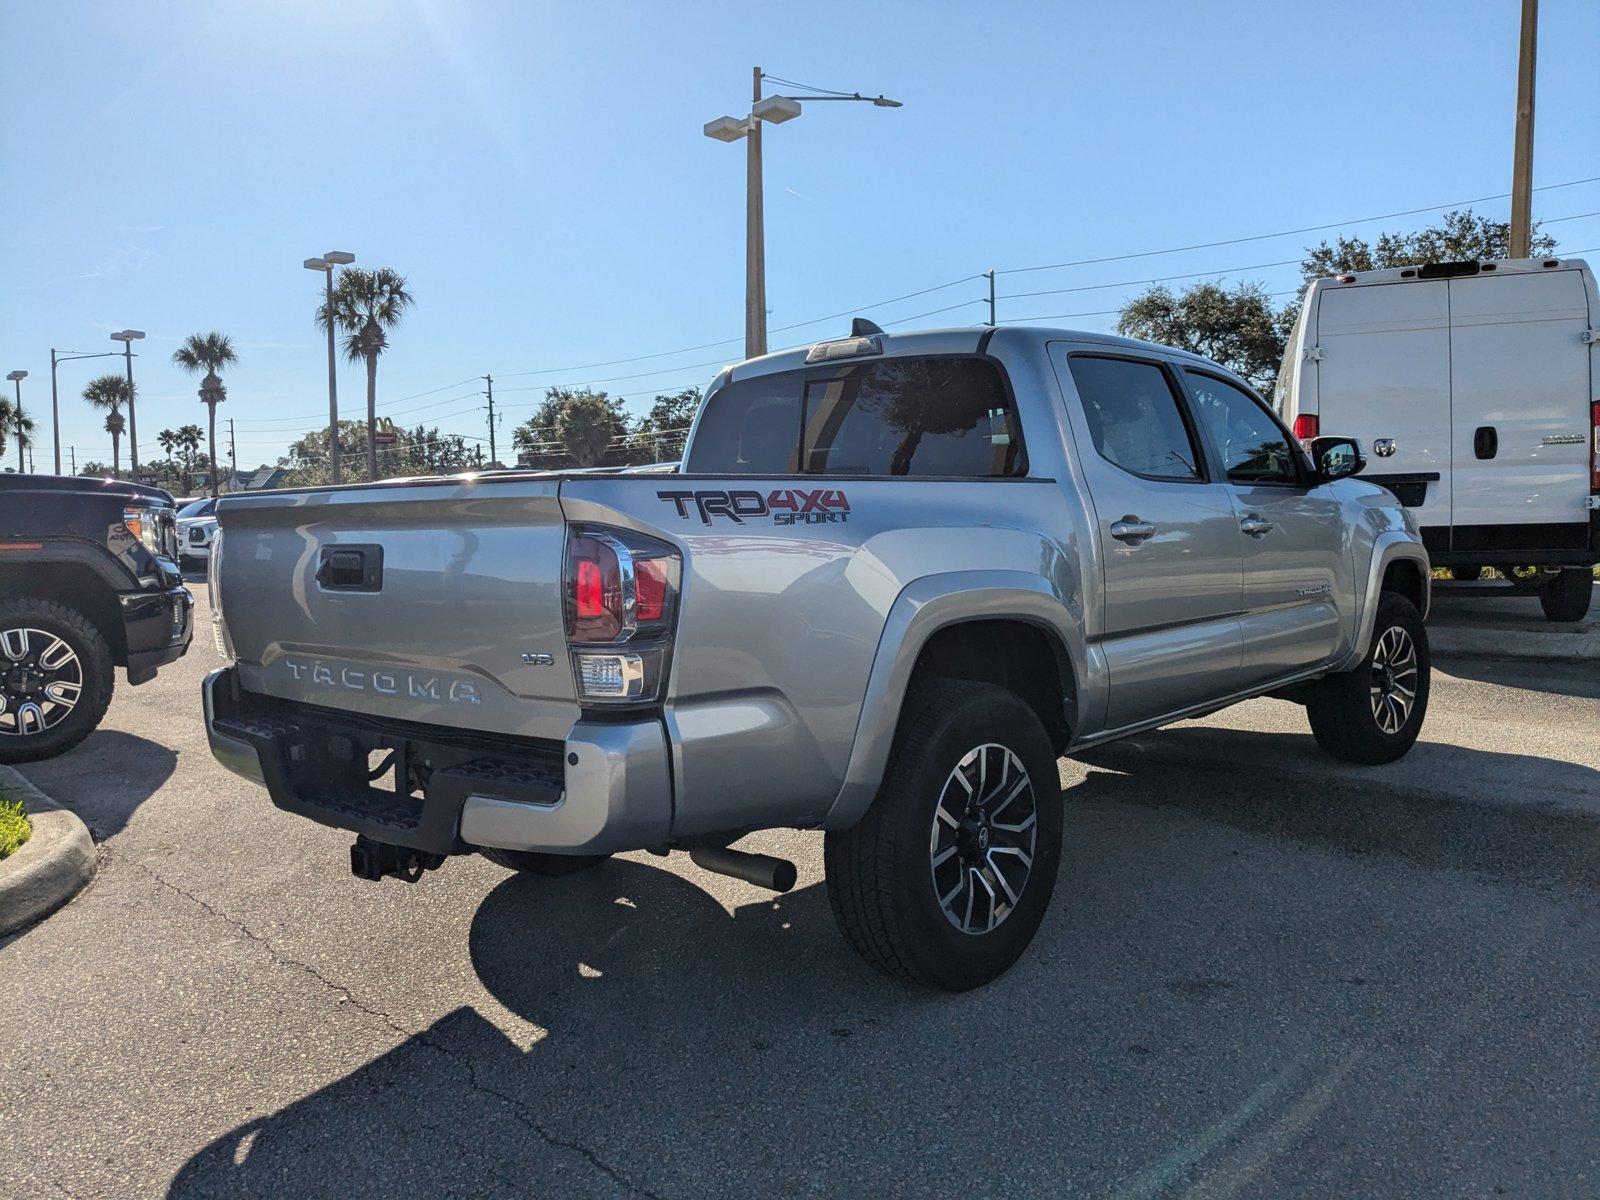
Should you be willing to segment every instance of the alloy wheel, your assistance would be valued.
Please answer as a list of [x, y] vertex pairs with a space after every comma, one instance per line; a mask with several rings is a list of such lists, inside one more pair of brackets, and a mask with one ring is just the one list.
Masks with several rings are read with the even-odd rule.
[[933, 818], [929, 844], [930, 866], [935, 893], [945, 916], [956, 929], [971, 936], [991, 932], [1015, 910], [1032, 870], [1037, 829], [1037, 806], [1033, 784], [1019, 756], [1003, 745], [987, 742], [967, 752], [945, 780]]
[[1415, 705], [1418, 670], [1416, 647], [1408, 631], [1400, 626], [1391, 626], [1379, 639], [1373, 656], [1370, 695], [1371, 710], [1378, 727], [1386, 734], [1397, 734], [1409, 718]]
[[47, 732], [68, 718], [77, 705], [84, 691], [84, 666], [69, 642], [52, 632], [28, 627], [16, 627], [0, 630], [0, 736], [24, 737]]

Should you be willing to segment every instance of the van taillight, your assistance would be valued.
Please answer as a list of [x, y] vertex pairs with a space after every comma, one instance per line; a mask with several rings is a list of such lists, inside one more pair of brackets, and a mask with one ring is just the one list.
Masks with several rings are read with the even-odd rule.
[[1314, 414], [1300, 414], [1295, 417], [1292, 424], [1292, 432], [1295, 438], [1303, 443], [1307, 443], [1319, 435], [1319, 417]]
[[1600, 400], [1594, 400], [1591, 406], [1592, 441], [1591, 446], [1591, 492], [1600, 493]]
[[649, 701], [658, 698], [667, 674], [675, 616], [681, 560], [673, 546], [627, 531], [614, 529], [574, 528], [569, 535], [564, 586], [566, 630], [579, 697], [585, 701], [624, 702]]

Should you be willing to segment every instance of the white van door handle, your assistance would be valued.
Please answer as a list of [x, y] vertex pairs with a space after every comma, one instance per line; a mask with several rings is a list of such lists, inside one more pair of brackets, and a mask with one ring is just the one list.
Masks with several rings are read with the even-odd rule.
[[1263, 536], [1274, 528], [1274, 524], [1262, 518], [1256, 514], [1251, 514], [1241, 519], [1240, 527], [1243, 532], [1257, 538]]
[[1135, 545], [1153, 536], [1155, 532], [1155, 526], [1134, 516], [1130, 515], [1110, 525], [1110, 533], [1113, 538]]

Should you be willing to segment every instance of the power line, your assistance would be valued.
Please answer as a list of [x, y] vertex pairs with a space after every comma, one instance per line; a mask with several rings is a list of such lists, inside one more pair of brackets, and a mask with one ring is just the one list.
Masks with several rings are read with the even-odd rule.
[[1220, 270], [1206, 271], [1129, 281], [1124, 281], [1021, 293], [1002, 294], [998, 299], [1015, 299], [1130, 286], [1141, 286], [1164, 282], [1227, 275], [1291, 265], [1298, 265], [1302, 260], [1297, 258]]
[[[1147, 251], [1000, 270], [997, 274], [1013, 274], [1106, 263], [1237, 244], [1324, 231], [1389, 219], [1463, 207], [1509, 197], [1509, 192], [1486, 196], [1313, 226]], [[1599, 182], [1600, 176], [1547, 185], [1534, 189], [1541, 192]]]

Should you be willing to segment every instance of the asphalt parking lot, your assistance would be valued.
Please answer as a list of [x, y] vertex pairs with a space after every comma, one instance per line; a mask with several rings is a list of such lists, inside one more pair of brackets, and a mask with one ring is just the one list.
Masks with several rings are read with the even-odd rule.
[[642, 853], [560, 881], [517, 877], [476, 857], [454, 860], [415, 886], [352, 879], [343, 835], [286, 815], [210, 760], [199, 719], [198, 681], [216, 662], [204, 640], [148, 687], [120, 689], [105, 724], [79, 751], [24, 773], [87, 820], [101, 846], [99, 876], [67, 909], [0, 946], [0, 1196], [560, 1195], [565, 1196], [923, 1195], [1256, 1196], [1317, 1195], [1594, 1196], [1600, 1189], [1600, 670], [1595, 663], [1440, 662], [1422, 743], [1392, 768], [1346, 768], [1320, 756], [1298, 707], [1262, 700], [1063, 763], [1068, 832], [1055, 904], [1030, 954], [996, 985], [960, 997], [924, 993], [875, 975], [836, 935], [821, 880], [821, 835], [789, 832], [746, 841], [796, 860], [801, 884], [783, 898]]

